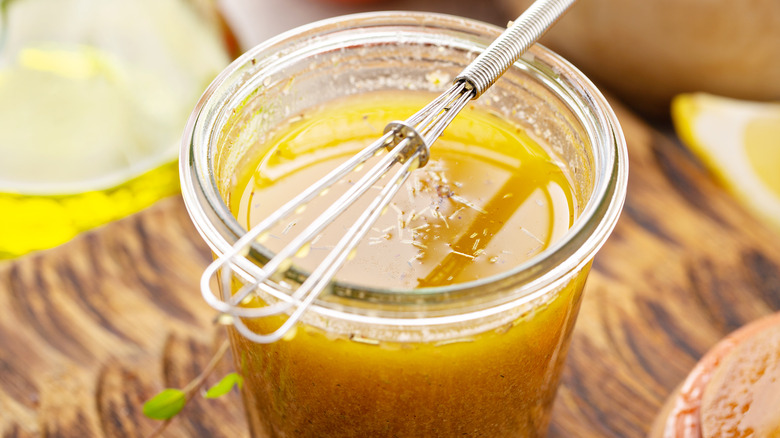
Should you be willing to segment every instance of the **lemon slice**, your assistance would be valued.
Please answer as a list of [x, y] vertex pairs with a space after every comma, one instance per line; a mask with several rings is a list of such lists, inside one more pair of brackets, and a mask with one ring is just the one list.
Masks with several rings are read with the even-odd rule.
[[710, 170], [723, 185], [753, 211], [780, 230], [780, 103], [742, 101], [700, 93], [679, 95], [672, 102], [672, 118], [679, 137]]

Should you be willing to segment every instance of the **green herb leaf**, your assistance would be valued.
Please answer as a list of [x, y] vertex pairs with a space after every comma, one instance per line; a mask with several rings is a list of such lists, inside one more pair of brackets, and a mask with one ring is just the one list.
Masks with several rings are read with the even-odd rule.
[[186, 404], [186, 396], [183, 390], [169, 388], [162, 391], [143, 404], [143, 414], [149, 418], [159, 420], [166, 420], [171, 418], [180, 412]]
[[243, 383], [243, 379], [238, 373], [234, 372], [227, 375], [221, 379], [218, 383], [213, 386], [206, 392], [205, 397], [210, 399], [217, 398], [228, 393], [232, 389], [234, 385], [241, 389]]

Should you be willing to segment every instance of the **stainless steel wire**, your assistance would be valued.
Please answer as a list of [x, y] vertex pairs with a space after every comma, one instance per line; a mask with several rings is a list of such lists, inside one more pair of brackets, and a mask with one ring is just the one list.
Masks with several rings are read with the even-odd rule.
[[[205, 270], [201, 280], [201, 291], [207, 303], [226, 317], [244, 337], [257, 343], [268, 343], [278, 341], [294, 326], [322, 292], [413, 171], [427, 163], [430, 147], [468, 102], [479, 96], [493, 84], [576, 0], [538, 0], [527, 10], [480, 55], [459, 74], [450, 88], [409, 119], [388, 124], [382, 137], [342, 164], [253, 227], [234, 244], [230, 250], [221, 255]], [[247, 261], [245, 257], [253, 243], [261, 240], [271, 228], [319, 195], [385, 148], [387, 152], [379, 161], [309, 225], [261, 267]], [[289, 269], [293, 257], [307, 245], [362, 195], [396, 167], [400, 166], [342, 238], [300, 285], [291, 292], [282, 291], [272, 283], [274, 276]], [[261, 318], [288, 313], [287, 319], [280, 327], [269, 333], [256, 333], [242, 319]], [[278, 302], [261, 307], [244, 306], [247, 300], [255, 296], [258, 290], [277, 298]], [[233, 291], [233, 264], [246, 271], [253, 278]], [[222, 295], [212, 292], [212, 279], [218, 275], [221, 279]]]
[[476, 91], [475, 98], [483, 93], [543, 35], [549, 27], [553, 24], [574, 4], [575, 0], [551, 0], [547, 1], [536, 1], [516, 20], [483, 52], [456, 77], [454, 81], [464, 81], [471, 84]]

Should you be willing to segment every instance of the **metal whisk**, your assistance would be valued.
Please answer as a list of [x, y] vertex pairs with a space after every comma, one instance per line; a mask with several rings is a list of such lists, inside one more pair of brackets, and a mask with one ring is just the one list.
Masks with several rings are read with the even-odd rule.
[[[280, 339], [292, 328], [325, 288], [407, 179], [412, 171], [427, 164], [429, 156], [429, 147], [470, 100], [477, 98], [485, 92], [576, 0], [537, 0], [482, 53], [456, 77], [451, 87], [428, 105], [404, 122], [397, 121], [387, 125], [383, 136], [288, 202], [250, 230], [235, 243], [231, 249], [216, 259], [205, 271], [201, 280], [201, 288], [204, 298], [210, 306], [225, 315], [241, 334], [254, 342], [269, 343]], [[375, 156], [384, 148], [389, 152], [341, 196], [261, 268], [245, 258], [253, 242], [258, 240], [274, 226], [327, 189], [370, 158]], [[286, 271], [290, 267], [292, 257], [307, 246], [328, 225], [380, 179], [391, 171], [396, 165], [400, 166], [343, 237], [299, 287], [291, 293], [285, 293], [267, 282], [277, 273]], [[276, 330], [267, 334], [253, 332], [241, 318], [260, 318], [287, 313], [294, 308], [286, 321]], [[241, 305], [258, 289], [276, 298], [278, 302], [262, 307], [245, 307]], [[232, 264], [252, 275], [253, 279], [232, 293]], [[219, 271], [222, 283], [222, 299], [211, 291], [211, 280]]]

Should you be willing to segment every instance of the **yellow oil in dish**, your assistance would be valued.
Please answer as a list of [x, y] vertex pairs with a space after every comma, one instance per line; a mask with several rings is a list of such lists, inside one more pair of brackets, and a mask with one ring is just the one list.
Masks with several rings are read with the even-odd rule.
[[198, 97], [220, 70], [229, 63], [231, 56], [225, 35], [188, 1], [148, 0], [125, 2], [26, 0], [4, 4], [0, 54], [0, 230], [0, 260], [63, 243], [80, 232], [133, 213], [179, 191], [176, 160], [181, 132]]
[[122, 65], [107, 54], [88, 47], [45, 46], [24, 48], [19, 54], [17, 66], [0, 70], [0, 148], [3, 158], [0, 162], [0, 225], [0, 258], [7, 258], [61, 244], [83, 231], [140, 210], [155, 201], [178, 191], [177, 168], [174, 162], [177, 143], [177, 127], [185, 116], [184, 108], [178, 109], [178, 114], [167, 114], [167, 109], [155, 108], [154, 101], [144, 102], [143, 85], [132, 83]]
[[[512, 314], [500, 323], [487, 319], [435, 329], [300, 324], [279, 342], [257, 345], [230, 329], [236, 367], [244, 377], [244, 395], [250, 424], [255, 436], [340, 437], [392, 436], [416, 437], [449, 436], [519, 437], [544, 435], [588, 267], [583, 268], [526, 310]], [[415, 289], [480, 280], [511, 270], [543, 251], [567, 232], [579, 212], [579, 201], [574, 195], [571, 183], [556, 161], [518, 127], [485, 110], [464, 109], [432, 149], [430, 163], [417, 170], [336, 277], [359, 288], [404, 289], [413, 296]], [[374, 140], [387, 122], [404, 119], [428, 102], [431, 96], [411, 93], [360, 95], [295, 117], [256, 149], [263, 151], [247, 164], [245, 174], [236, 177], [226, 199], [241, 224], [250, 227], [359, 148]], [[293, 261], [301, 270], [308, 270], [343, 233], [364, 204], [357, 205]], [[264, 244], [275, 251], [321, 209], [311, 206], [270, 233]], [[245, 320], [250, 329], [265, 334], [275, 329], [284, 318]], [[314, 202], [327, 205], [350, 184], [350, 178]], [[263, 306], [257, 298], [247, 306]], [[484, 288], [500, 287], [488, 281]]]
[[131, 180], [106, 189], [89, 191], [67, 195], [30, 195], [10, 193], [0, 193], [0, 211], [8, 213], [0, 215], [0, 259], [16, 257], [32, 251], [49, 248], [66, 242], [82, 232], [137, 212], [151, 205], [162, 198], [179, 193], [178, 165], [175, 161], [166, 163]]

